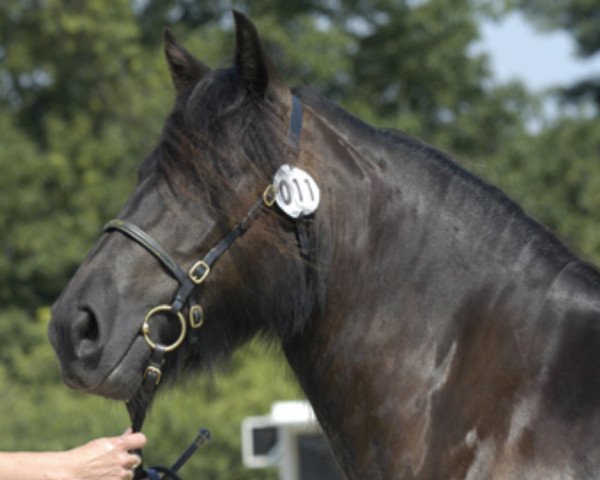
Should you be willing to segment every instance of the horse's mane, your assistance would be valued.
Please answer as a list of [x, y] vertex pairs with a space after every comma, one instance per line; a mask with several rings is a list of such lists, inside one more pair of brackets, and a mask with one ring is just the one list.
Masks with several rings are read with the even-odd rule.
[[[460, 209], [464, 211], [471, 209], [470, 214], [483, 204], [487, 205], [485, 218], [478, 218], [482, 222], [494, 222], [498, 225], [510, 225], [510, 241], [515, 244], [528, 245], [535, 249], [537, 253], [562, 265], [567, 265], [593, 282], [600, 284], [600, 277], [595, 268], [580, 260], [558, 239], [556, 235], [523, 210], [517, 203], [504, 192], [463, 168], [449, 155], [422, 141], [397, 130], [376, 128], [358, 119], [330, 101], [310, 87], [302, 86], [294, 89], [294, 93], [306, 104], [315, 110], [340, 132], [344, 133], [345, 140], [349, 142], [370, 143], [373, 148], [377, 148], [378, 155], [383, 155], [389, 164], [398, 166], [403, 162], [417, 162], [455, 189], [463, 189], [461, 196], [470, 203]], [[441, 204], [439, 208], [452, 208]], [[462, 214], [457, 210], [456, 215]]]
[[[273, 124], [264, 121], [265, 111], [258, 108], [241, 85], [237, 69], [231, 68], [217, 71], [190, 90], [179, 95], [174, 108], [166, 123], [160, 146], [163, 152], [158, 166], [170, 177], [184, 179], [184, 184], [194, 177], [200, 180], [203, 188], [209, 188], [209, 205], [227, 215], [229, 208], [222, 208], [220, 199], [226, 191], [234, 192], [239, 171], [250, 168], [263, 177], [266, 185], [277, 166], [269, 164], [269, 159], [281, 159], [283, 142], [265, 142], [261, 139], [273, 137]], [[554, 234], [528, 214], [504, 192], [463, 168], [448, 154], [420, 140], [396, 130], [375, 128], [353, 116], [310, 87], [302, 86], [291, 89], [302, 102], [327, 120], [349, 143], [374, 149], [393, 168], [403, 168], [403, 164], [417, 165], [452, 188], [460, 190], [460, 196], [465, 202], [453, 215], [480, 213], [479, 221], [488, 225], [493, 221], [501, 230], [510, 224], [510, 242], [518, 246], [532, 246], [540, 254], [561, 264], [582, 263], [580, 270], [591, 270], [572, 254]], [[186, 125], [189, 120], [189, 101], [209, 88], [211, 93], [203, 96], [211, 102], [203, 107], [209, 109], [212, 117], [227, 127], [227, 131], [221, 131], [213, 125], [203, 125], [202, 129], [210, 134], [205, 138], [197, 138], [190, 142]], [[198, 163], [198, 147], [216, 153], [227, 140], [227, 132], [245, 137], [247, 142], [228, 158], [218, 161]], [[236, 199], [245, 205], [251, 204], [255, 197]], [[452, 205], [444, 205], [445, 198], [440, 198], [440, 208], [452, 209]], [[231, 217], [226, 220], [232, 223], [237, 218]], [[275, 133], [283, 136], [285, 131]]]

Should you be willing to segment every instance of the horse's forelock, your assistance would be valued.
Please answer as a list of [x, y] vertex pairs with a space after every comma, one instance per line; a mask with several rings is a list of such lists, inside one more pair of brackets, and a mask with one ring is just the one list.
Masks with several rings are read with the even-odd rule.
[[[174, 188], [192, 203], [199, 203], [201, 209], [208, 209], [213, 217], [222, 221], [224, 226], [230, 227], [239, 221], [241, 216], [259, 197], [270, 182], [276, 170], [285, 159], [285, 141], [288, 126], [284, 124], [278, 125], [265, 101], [253, 97], [246, 91], [235, 68], [213, 72], [189, 89], [180, 92], [173, 109], [166, 122], [157, 155], [156, 167]], [[264, 239], [271, 244], [280, 244], [281, 232], [275, 227], [268, 227], [262, 222], [257, 222], [265, 228]]]
[[283, 158], [287, 125], [275, 121], [267, 102], [248, 93], [236, 67], [212, 72], [187, 91], [181, 92], [176, 101], [175, 106], [165, 125], [163, 139], [166, 153], [161, 160], [161, 167], [170, 176], [180, 175], [186, 182], [195, 179], [196, 184], [210, 189], [215, 187], [218, 191], [235, 192], [240, 175], [249, 172], [263, 185], [268, 183]]

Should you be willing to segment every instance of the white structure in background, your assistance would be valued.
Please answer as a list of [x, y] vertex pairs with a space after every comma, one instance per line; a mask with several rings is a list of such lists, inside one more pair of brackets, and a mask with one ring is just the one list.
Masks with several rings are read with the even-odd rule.
[[280, 480], [342, 480], [343, 478], [332, 456], [326, 441], [309, 403], [305, 401], [287, 401], [273, 403], [270, 415], [247, 417], [242, 423], [242, 455], [245, 466], [252, 468], [278, 467]]

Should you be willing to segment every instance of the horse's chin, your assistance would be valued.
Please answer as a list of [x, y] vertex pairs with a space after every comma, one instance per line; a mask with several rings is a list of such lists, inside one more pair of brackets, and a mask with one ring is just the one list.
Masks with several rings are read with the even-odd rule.
[[107, 374], [103, 381], [95, 385], [82, 385], [67, 378], [64, 379], [66, 384], [73, 388], [114, 400], [122, 401], [131, 400], [140, 387], [143, 378], [144, 368], [148, 360], [150, 353], [147, 345], [142, 337], [138, 337], [131, 345], [129, 349], [120, 360]]

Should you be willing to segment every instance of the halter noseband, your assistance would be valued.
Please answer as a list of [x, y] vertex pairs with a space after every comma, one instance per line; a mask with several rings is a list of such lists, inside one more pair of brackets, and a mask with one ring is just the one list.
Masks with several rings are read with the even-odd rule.
[[[147, 312], [141, 327], [141, 334], [152, 352], [143, 376], [142, 385], [133, 400], [126, 403], [132, 423], [132, 431], [141, 430], [146, 411], [160, 382], [165, 354], [178, 348], [186, 337], [188, 325], [193, 329], [200, 328], [204, 321], [204, 314], [201, 305], [197, 304], [189, 307], [187, 322], [182, 311], [189, 302], [189, 298], [195, 287], [203, 283], [208, 276], [214, 263], [247, 231], [262, 205], [272, 207], [275, 201], [275, 189], [270, 184], [265, 190], [262, 196], [249, 210], [243, 219], [201, 259], [195, 262], [187, 272], [147, 233], [135, 225], [122, 219], [111, 220], [103, 227], [106, 233], [117, 231], [139, 244], [155, 257], [179, 283], [179, 287], [175, 293], [172, 303], [156, 306]], [[174, 316], [178, 320], [180, 327], [180, 334], [172, 344], [165, 345], [154, 342], [150, 336], [152, 318], [159, 314]], [[296, 96], [292, 95], [292, 107], [287, 138], [289, 147], [295, 151], [299, 151], [303, 116], [302, 104]], [[144, 469], [141, 465], [136, 468], [134, 478], [159, 478], [153, 469]], [[172, 469], [165, 478], [178, 478]], [[307, 235], [303, 229], [301, 235]]]

